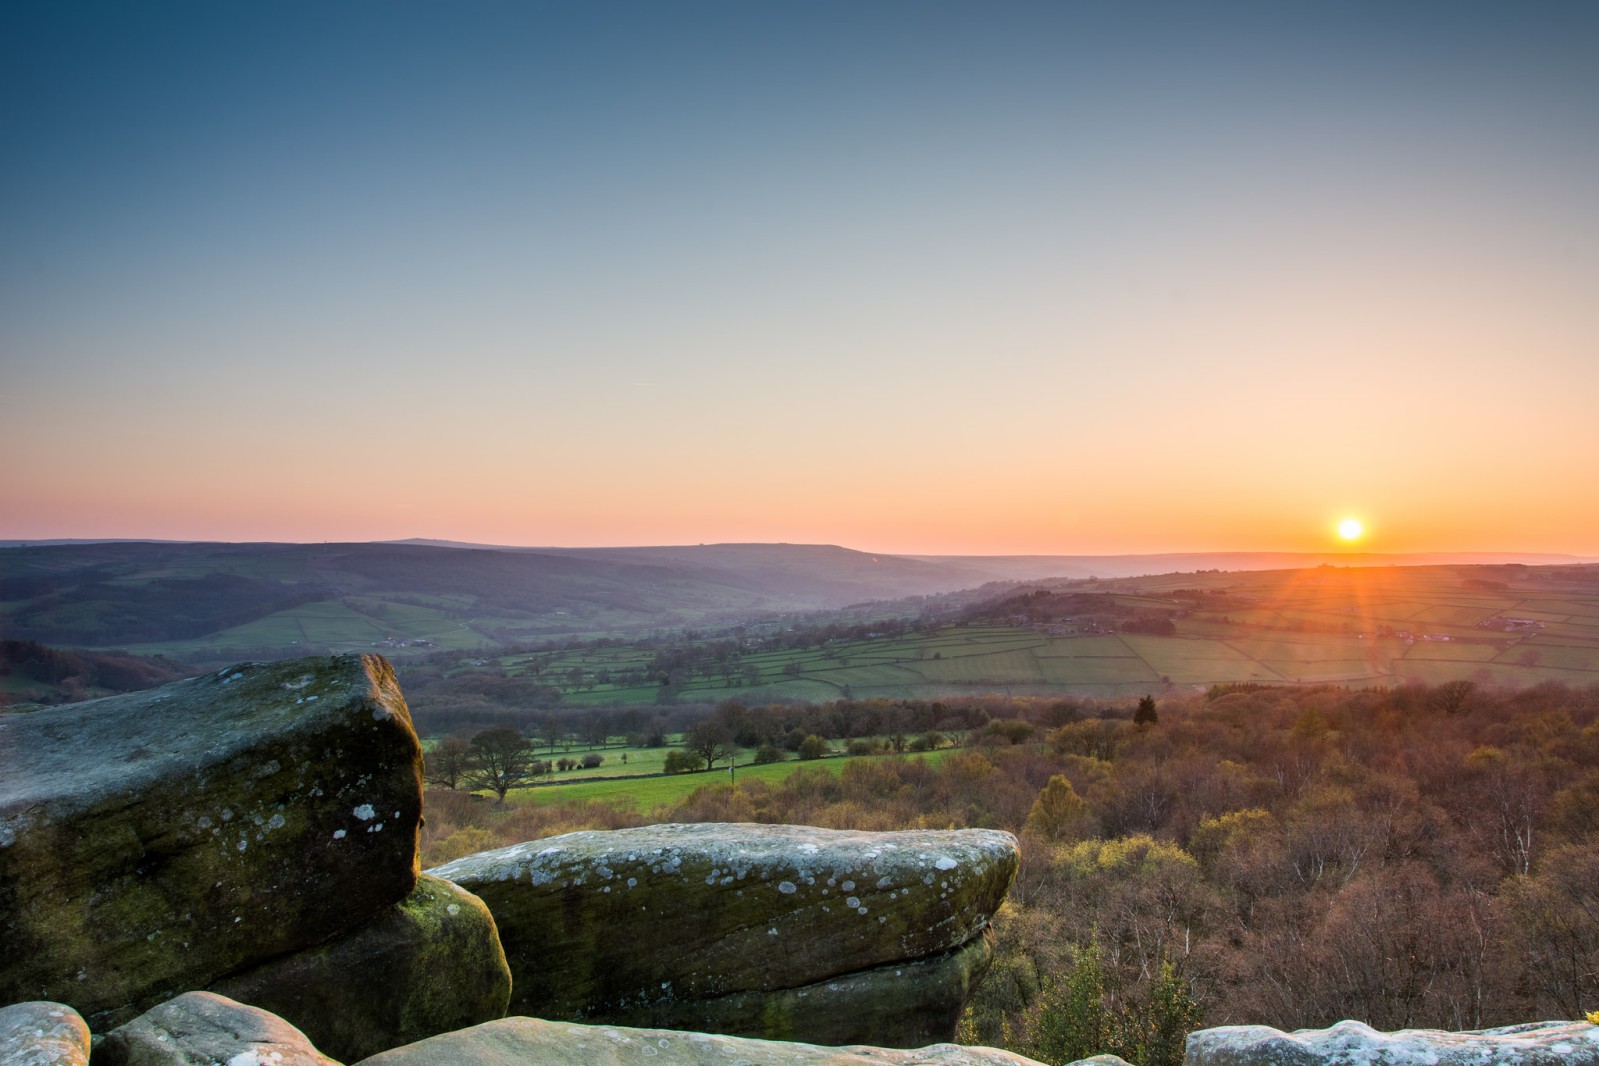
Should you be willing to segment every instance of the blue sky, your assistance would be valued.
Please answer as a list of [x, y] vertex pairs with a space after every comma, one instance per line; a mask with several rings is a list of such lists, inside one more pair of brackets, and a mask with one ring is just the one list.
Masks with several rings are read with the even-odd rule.
[[0, 136], [9, 148], [0, 179], [0, 443], [13, 461], [0, 535], [314, 540], [425, 535], [523, 544], [824, 540], [887, 551], [1094, 551], [1317, 547], [1345, 513], [1366, 518], [1375, 549], [1599, 551], [1599, 433], [1589, 411], [1599, 390], [1599, 6], [1588, 4], [343, 4], [11, 3], [0, 12]]

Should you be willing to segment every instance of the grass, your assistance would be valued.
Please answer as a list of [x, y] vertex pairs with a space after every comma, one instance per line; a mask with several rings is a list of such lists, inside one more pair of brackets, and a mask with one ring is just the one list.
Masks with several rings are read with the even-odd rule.
[[[858, 760], [890, 757], [882, 755], [857, 756], [840, 756], [804, 761], [791, 760], [759, 766], [741, 764], [731, 776], [724, 767], [711, 771], [648, 777], [638, 776], [586, 782], [567, 782], [514, 790], [507, 799], [511, 803], [558, 803], [592, 801], [613, 805], [624, 804], [645, 813], [657, 806], [678, 804], [702, 786], [759, 780], [778, 785], [799, 768], [814, 768], [840, 775], [847, 763]], [[952, 748], [905, 757], [942, 760]]]

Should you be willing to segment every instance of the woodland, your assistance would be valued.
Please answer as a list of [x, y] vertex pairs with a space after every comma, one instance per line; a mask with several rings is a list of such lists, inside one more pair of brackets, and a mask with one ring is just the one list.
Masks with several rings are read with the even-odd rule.
[[[973, 723], [940, 758], [893, 754], [849, 761], [840, 772], [803, 764], [776, 785], [762, 780], [707, 784], [681, 803], [645, 811], [596, 803], [493, 802], [461, 790], [429, 789], [424, 862], [567, 831], [669, 821], [744, 821], [864, 829], [988, 827], [1015, 831], [1022, 839], [1023, 867], [1008, 901], [995, 919], [996, 961], [968, 1011], [963, 1036], [1056, 1062], [1107, 1049], [1146, 1064], [1180, 1059], [1181, 1033], [1200, 1026], [1255, 1022], [1293, 1030], [1356, 1017], [1377, 1028], [1473, 1029], [1543, 1018], [1577, 1018], [1599, 1006], [1599, 686], [1500, 690], [1460, 681], [1379, 689], [1230, 685], [1138, 703], [992, 697], [932, 708], [844, 706], [845, 715], [930, 715]], [[825, 723], [840, 707], [718, 708], [729, 729], [781, 729], [798, 714]]]

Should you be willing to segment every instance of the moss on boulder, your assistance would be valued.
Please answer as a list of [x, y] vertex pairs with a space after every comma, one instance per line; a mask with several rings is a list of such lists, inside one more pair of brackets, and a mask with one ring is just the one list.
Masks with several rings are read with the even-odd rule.
[[[548, 1018], [630, 1020], [695, 1017], [685, 1002], [715, 1001], [755, 993], [790, 992], [862, 971], [945, 955], [980, 936], [1015, 876], [1019, 850], [1012, 835], [995, 831], [869, 833], [768, 824], [674, 825], [570, 834], [469, 856], [431, 871], [478, 894], [493, 912], [513, 975], [512, 1012]], [[746, 1016], [716, 1015], [720, 1031], [759, 1035], [771, 1029], [764, 1005], [782, 998], [751, 997]], [[857, 1031], [872, 1033], [873, 1017], [863, 1009], [854, 1019]], [[796, 1026], [795, 1038], [811, 1038]]]
[[100, 1032], [180, 992], [205, 986], [224, 975], [338, 935], [405, 897], [416, 884], [421, 752], [392, 670], [380, 656], [343, 656], [240, 666], [159, 689], [0, 717], [0, 931], [8, 947], [0, 964], [0, 1002], [43, 998], [71, 1004]]
[[504, 1016], [512, 981], [490, 912], [477, 897], [449, 882], [423, 874], [411, 894], [364, 925], [326, 945], [298, 952], [214, 984], [211, 990], [269, 1011], [297, 1026], [321, 1051], [350, 1062], [394, 1047]]

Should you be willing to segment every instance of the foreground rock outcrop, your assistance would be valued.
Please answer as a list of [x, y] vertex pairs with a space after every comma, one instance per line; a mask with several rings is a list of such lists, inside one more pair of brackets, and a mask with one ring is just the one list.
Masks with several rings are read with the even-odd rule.
[[997, 831], [862, 833], [788, 826], [744, 825], [673, 825], [570, 834], [466, 857], [432, 871], [480, 896], [493, 912], [513, 975], [511, 1013], [839, 1043], [913, 1046], [951, 1037], [966, 994], [987, 963], [986, 927], [1013, 880], [1019, 856], [1014, 837]]
[[407, 896], [416, 884], [421, 752], [391, 668], [378, 656], [344, 656], [238, 667], [149, 691], [0, 717], [0, 977], [0, 1003], [40, 999], [64, 1002], [81, 1011], [94, 1031], [103, 1031], [176, 994], [349, 931]]
[[449, 882], [424, 874], [411, 894], [364, 925], [325, 945], [279, 958], [256, 969], [215, 983], [211, 991], [270, 1011], [296, 1026], [323, 1052], [349, 1062], [400, 1045], [504, 1016], [511, 989], [511, 977], [490, 913], [481, 900]]
[[585, 1025], [513, 1017], [433, 1038], [361, 1061], [357, 1066], [530, 1066], [633, 1066], [646, 1062], [654, 1066], [921, 1066], [1041, 1066], [1034, 1061], [999, 1049], [941, 1044], [906, 1051], [866, 1046], [833, 1047], [667, 1030]]
[[271, 1013], [207, 992], [190, 992], [162, 1004], [109, 1033], [94, 1053], [94, 1066], [196, 1066], [214, 1064], [233, 1066], [340, 1066], [337, 1062], [321, 1054], [299, 1030]]
[[77, 1012], [62, 1004], [42, 1001], [32, 1001], [0, 1008], [0, 1062], [9, 1066], [87, 1066], [90, 1053], [90, 1033], [85, 1022]]
[[1229, 1026], [1197, 1031], [1187, 1038], [1184, 1066], [1439, 1066], [1599, 1066], [1599, 1027], [1583, 1022], [1545, 1022], [1477, 1031], [1404, 1030], [1384, 1033], [1356, 1021], [1344, 1021], [1327, 1029], [1286, 1032], [1265, 1026]]

